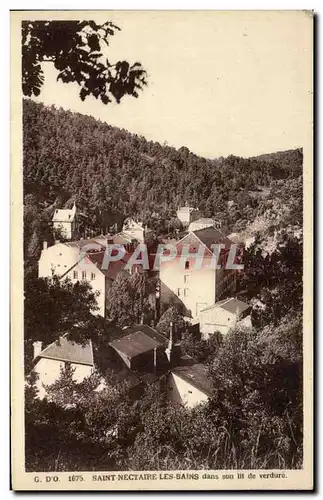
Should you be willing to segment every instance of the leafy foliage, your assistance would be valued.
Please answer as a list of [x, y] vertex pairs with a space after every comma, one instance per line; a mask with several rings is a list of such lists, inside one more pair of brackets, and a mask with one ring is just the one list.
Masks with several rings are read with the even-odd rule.
[[140, 323], [141, 319], [149, 316], [150, 308], [147, 291], [147, 278], [145, 273], [135, 273], [131, 275], [128, 272], [124, 271], [119, 273], [109, 289], [107, 301], [107, 311], [108, 317], [120, 327], [129, 326], [136, 323]]
[[28, 271], [25, 276], [24, 287], [24, 328], [25, 350], [25, 368], [28, 372], [32, 354], [32, 342], [41, 340], [46, 346], [65, 333], [69, 333], [81, 342], [90, 336], [94, 339], [102, 333], [103, 324], [100, 319], [91, 314], [97, 309], [96, 294], [87, 282], [79, 282], [73, 283], [67, 279], [61, 282], [57, 276], [51, 279], [37, 278], [36, 272]]
[[100, 25], [92, 21], [22, 21], [22, 88], [25, 96], [39, 95], [44, 81], [43, 63], [52, 63], [58, 72], [57, 80], [67, 83], [76, 82], [80, 87], [80, 98], [84, 101], [87, 96], [93, 96], [104, 104], [110, 103], [113, 99], [118, 103], [126, 94], [138, 98], [139, 92], [147, 84], [146, 72], [138, 61], [131, 65], [126, 61], [119, 61], [113, 64], [104, 55], [104, 47], [109, 47], [110, 39], [120, 28], [111, 22], [106, 22]]
[[170, 325], [172, 321], [173, 326], [175, 337], [180, 338], [181, 334], [185, 329], [186, 325], [182, 315], [178, 311], [175, 307], [170, 307], [161, 316], [157, 325], [157, 329], [166, 336], [169, 337], [170, 329]]
[[292, 311], [296, 313], [302, 309], [303, 291], [303, 240], [294, 236], [282, 235], [273, 253], [264, 255], [257, 239], [246, 251], [244, 257], [244, 270], [241, 281], [241, 287], [247, 290], [250, 296], [253, 297], [253, 306], [252, 317], [254, 325], [260, 327], [270, 323], [277, 325], [284, 316]]

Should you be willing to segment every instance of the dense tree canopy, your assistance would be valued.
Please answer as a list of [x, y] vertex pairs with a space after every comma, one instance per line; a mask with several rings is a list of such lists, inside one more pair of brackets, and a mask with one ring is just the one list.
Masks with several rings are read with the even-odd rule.
[[[213, 217], [221, 223], [224, 231], [245, 229], [248, 223], [268, 210], [268, 194], [272, 184], [274, 192], [285, 188], [274, 183], [280, 180], [294, 184], [302, 173], [302, 150], [288, 151], [272, 161], [235, 157], [208, 159], [197, 156], [186, 148], [175, 149], [144, 138], [86, 116], [37, 104], [25, 99], [23, 108], [24, 132], [23, 142], [24, 166], [24, 192], [26, 205], [31, 194], [39, 212], [52, 214], [55, 206], [70, 205], [74, 200], [87, 217], [86, 226], [96, 232], [106, 231], [116, 222], [120, 225], [126, 216], [138, 218], [158, 232], [173, 232], [181, 226], [174, 218], [178, 206], [187, 203], [200, 208], [206, 217]], [[289, 189], [280, 199], [297, 194], [297, 189]], [[261, 191], [259, 186], [267, 186], [267, 191]], [[36, 229], [31, 227], [29, 239]], [[37, 245], [33, 242], [31, 250]]]
[[88, 96], [93, 96], [104, 104], [110, 103], [113, 99], [119, 103], [123, 96], [128, 95], [138, 97], [138, 93], [147, 84], [146, 73], [140, 63], [136, 62], [132, 65], [125, 61], [112, 62], [104, 56], [104, 48], [109, 47], [110, 39], [120, 28], [111, 22], [99, 24], [93, 21], [22, 21], [22, 88], [25, 96], [39, 95], [44, 81], [43, 63], [53, 64], [58, 72], [57, 79], [65, 83], [76, 82], [80, 87], [80, 97], [83, 101]]

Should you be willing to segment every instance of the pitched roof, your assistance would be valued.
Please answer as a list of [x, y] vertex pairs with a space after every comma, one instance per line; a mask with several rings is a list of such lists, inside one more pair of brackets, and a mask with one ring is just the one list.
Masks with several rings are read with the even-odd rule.
[[78, 364], [83, 364], [93, 366], [93, 353], [92, 344], [90, 340], [84, 344], [80, 344], [70, 340], [65, 335], [54, 342], [41, 351], [38, 357], [58, 360], [70, 362]]
[[203, 392], [209, 396], [212, 394], [212, 384], [208, 376], [208, 371], [206, 367], [202, 364], [192, 364], [194, 365], [178, 366], [172, 369], [171, 372], [180, 377], [184, 380], [189, 383], [194, 387]]
[[73, 222], [74, 219], [76, 214], [76, 208], [75, 203], [71, 209], [55, 209], [52, 220], [54, 222]]
[[104, 250], [106, 248], [106, 244], [101, 240], [100, 242], [98, 239], [92, 238], [94, 239], [83, 239], [67, 242], [65, 242], [66, 245], [70, 247], [74, 247], [80, 249], [82, 249], [87, 246], [89, 247], [88, 251], [91, 252]]
[[122, 231], [113, 236], [113, 243], [116, 244], [127, 244], [132, 243], [133, 239], [132, 236], [127, 233], [123, 231]]
[[115, 349], [130, 358], [133, 358], [139, 355], [152, 350], [157, 347], [161, 347], [163, 344], [152, 338], [147, 335], [141, 331], [137, 331], [121, 338], [113, 341], [108, 344]]
[[125, 335], [129, 335], [136, 332], [142, 332], [146, 335], [155, 340], [161, 344], [163, 344], [167, 346], [168, 342], [168, 338], [167, 338], [156, 330], [148, 325], [144, 324], [136, 324], [138, 325], [134, 325], [124, 328], [123, 332]]
[[211, 249], [211, 245], [213, 244], [222, 243], [226, 245], [231, 245], [232, 243], [233, 242], [220, 231], [217, 229], [213, 227], [208, 227], [206, 228], [201, 229], [193, 231], [192, 231], [205, 245], [207, 248]]
[[236, 298], [230, 298], [229, 300], [223, 303], [220, 307], [224, 309], [233, 314], [237, 312], [237, 310], [241, 313], [245, 311], [251, 307], [247, 304], [243, 302]]
[[181, 245], [186, 242], [190, 243], [197, 239], [205, 245], [208, 249], [212, 251], [212, 244], [217, 244], [222, 243], [227, 247], [231, 246], [232, 242], [230, 239], [225, 236], [222, 232], [217, 229], [213, 227], [209, 227], [201, 229], [192, 231], [188, 231], [175, 245]]
[[115, 280], [120, 271], [124, 269], [127, 263], [130, 258], [130, 254], [125, 254], [123, 258], [119, 260], [115, 261], [111, 261], [107, 260], [106, 262], [104, 261], [105, 255], [105, 251], [101, 252], [91, 253], [87, 255], [88, 259], [96, 265], [96, 266], [108, 279]]
[[224, 309], [233, 314], [235, 314], [238, 310], [240, 314], [250, 308], [250, 305], [247, 304], [234, 297], [230, 297], [220, 301], [202, 310], [201, 309], [201, 313], [212, 309], [220, 308]]

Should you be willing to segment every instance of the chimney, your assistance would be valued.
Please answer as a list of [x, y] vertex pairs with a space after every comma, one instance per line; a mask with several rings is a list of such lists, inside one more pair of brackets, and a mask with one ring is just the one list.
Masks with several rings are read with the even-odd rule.
[[153, 353], [154, 361], [154, 373], [156, 373], [157, 369], [157, 347], [154, 347]]
[[41, 341], [37, 341], [33, 343], [34, 353], [33, 359], [34, 359], [38, 356], [39, 356], [42, 350], [42, 343]]
[[169, 362], [171, 363], [172, 362], [173, 346], [173, 323], [171, 320], [170, 325], [170, 334], [168, 344], [168, 346], [166, 350], [166, 354]]
[[46, 250], [48, 246], [47, 241], [44, 241], [43, 244], [43, 250]]

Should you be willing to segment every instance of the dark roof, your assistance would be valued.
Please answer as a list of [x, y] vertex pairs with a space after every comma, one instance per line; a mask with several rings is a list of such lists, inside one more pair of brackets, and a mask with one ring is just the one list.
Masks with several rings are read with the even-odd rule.
[[[97, 267], [106, 277], [112, 280], [115, 280], [119, 272], [126, 266], [127, 262], [124, 258], [117, 261], [111, 261], [104, 262], [105, 251], [102, 252], [98, 252], [89, 254], [87, 256]], [[107, 262], [109, 263], [107, 267]]]
[[161, 344], [167, 346], [168, 342], [168, 338], [167, 338], [156, 330], [148, 325], [144, 324], [136, 324], [138, 325], [134, 325], [127, 327], [123, 330], [123, 334], [128, 335], [136, 332], [140, 332], [140, 331], [144, 333], [152, 339], [155, 340]]
[[63, 336], [48, 346], [39, 354], [38, 358], [46, 358], [65, 361], [80, 364], [90, 365], [93, 366], [93, 355], [92, 344], [90, 340], [84, 344], [80, 344], [70, 340], [65, 336]]
[[129, 335], [127, 335], [119, 339], [112, 341], [109, 345], [118, 351], [130, 358], [133, 358], [139, 355], [152, 350], [156, 347], [161, 347], [163, 344], [152, 338], [147, 335], [141, 331], [137, 331]]
[[209, 379], [207, 367], [202, 364], [192, 364], [194, 365], [178, 366], [171, 370], [174, 374], [180, 377], [187, 382], [199, 390], [200, 390], [209, 396], [212, 394], [212, 384]]
[[192, 232], [207, 246], [207, 248], [211, 249], [211, 245], [214, 244], [218, 243], [222, 243], [226, 245], [231, 245], [232, 243], [230, 239], [225, 236], [222, 232], [217, 229], [213, 227], [209, 227], [201, 229]]
[[231, 246], [233, 242], [220, 231], [212, 226], [205, 228], [193, 231], [189, 231], [175, 244], [180, 245], [187, 243], [191, 245], [197, 245], [197, 239], [205, 245], [208, 249], [212, 251], [211, 245], [220, 243], [224, 244], [227, 248]]

